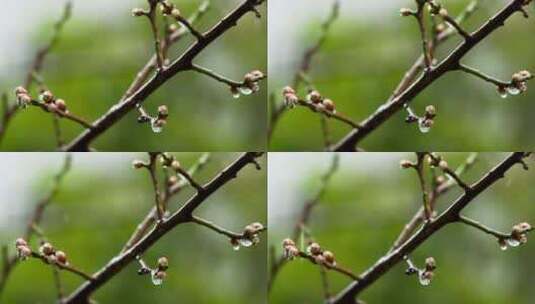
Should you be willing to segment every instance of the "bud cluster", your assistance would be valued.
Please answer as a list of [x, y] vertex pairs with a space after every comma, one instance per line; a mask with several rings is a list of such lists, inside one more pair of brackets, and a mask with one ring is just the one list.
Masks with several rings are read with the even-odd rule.
[[46, 242], [45, 242], [39, 247], [39, 252], [45, 259], [49, 264], [53, 264], [68, 265], [67, 256], [63, 251], [57, 250], [50, 243]]
[[20, 86], [15, 89], [15, 93], [17, 102], [17, 105], [21, 108], [25, 108], [32, 103], [32, 99], [28, 92], [24, 87]]
[[27, 258], [31, 256], [32, 252], [31, 248], [29, 247], [27, 242], [22, 238], [18, 238], [15, 243], [17, 253], [17, 257], [22, 261], [26, 260]]
[[315, 242], [311, 242], [313, 243], [310, 243], [306, 250], [307, 254], [313, 258], [316, 264], [325, 266], [330, 267], [335, 267], [336, 263], [334, 255], [331, 251], [323, 250], [319, 244]]
[[297, 95], [296, 96], [296, 92], [292, 87], [288, 86], [284, 88], [282, 93], [285, 106], [291, 109], [295, 107], [299, 103], [299, 99]]
[[248, 73], [244, 76], [244, 80], [243, 82], [244, 88], [251, 90], [253, 92], [257, 92], [260, 90], [259, 81], [265, 78], [266, 77], [264, 73], [259, 70], [255, 70], [253, 71]]
[[167, 0], [163, 0], [165, 1], [161, 1], [161, 5], [160, 7], [161, 11], [164, 16], [171, 16], [175, 18], [179, 18], [181, 17], [181, 13], [180, 11], [174, 4]]
[[258, 222], [250, 224], [245, 227], [241, 237], [237, 238], [231, 238], [230, 241], [231, 244], [236, 251], [240, 249], [240, 246], [246, 247], [251, 247], [256, 245], [260, 242], [259, 233], [266, 229], [265, 228], [264, 225]]
[[299, 256], [300, 252], [295, 243], [292, 239], [287, 238], [283, 240], [282, 244], [283, 250], [283, 257], [288, 260], [293, 260], [294, 258]]

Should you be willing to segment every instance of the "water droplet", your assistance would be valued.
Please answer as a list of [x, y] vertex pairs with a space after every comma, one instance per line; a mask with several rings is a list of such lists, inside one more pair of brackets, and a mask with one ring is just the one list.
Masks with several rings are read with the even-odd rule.
[[247, 96], [247, 95], [251, 95], [253, 93], [253, 89], [252, 89], [248, 87], [239, 87], [238, 89], [240, 93]]
[[239, 99], [241, 96], [241, 94], [237, 91], [232, 94], [232, 95], [234, 99]]
[[518, 88], [514, 86], [508, 86], [506, 89], [509, 94], [512, 95], [517, 95], [521, 93], [521, 90]]
[[521, 242], [517, 240], [512, 238], [507, 238], [509, 239], [506, 239], [507, 244], [511, 247], [518, 247], [521, 243]]
[[508, 248], [507, 244], [503, 243], [505, 244], [500, 244], [500, 248], [502, 251], [506, 251]]
[[240, 249], [240, 245], [239, 244], [235, 244], [234, 246], [233, 244], [233, 250], [235, 251], [239, 251]]
[[427, 272], [424, 271], [420, 271], [419, 274], [419, 281], [422, 286], [426, 286], [430, 285], [431, 281], [431, 276], [429, 276]]
[[498, 90], [498, 93], [501, 98], [506, 99], [508, 96], [508, 94], [506, 90], [505, 89], [503, 90]]
[[247, 238], [242, 238], [238, 240], [238, 242], [241, 246], [246, 247], [251, 247], [254, 243], [253, 241]]
[[151, 121], [151, 127], [153, 132], [156, 133], [161, 133], [163, 130], [163, 125], [160, 120], [156, 118], [152, 118]]
[[428, 121], [424, 118], [420, 118], [418, 121], [419, 129], [421, 133], [427, 133], [431, 130], [431, 126]]
[[157, 274], [158, 272], [154, 270], [151, 273], [151, 277], [152, 283], [156, 286], [162, 285], [163, 281], [163, 278]]

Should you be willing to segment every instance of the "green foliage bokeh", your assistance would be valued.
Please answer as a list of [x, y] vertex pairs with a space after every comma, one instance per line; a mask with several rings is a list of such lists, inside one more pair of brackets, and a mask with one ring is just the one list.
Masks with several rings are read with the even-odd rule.
[[[438, 116], [430, 133], [422, 135], [416, 125], [407, 125], [404, 121], [406, 114], [403, 110], [395, 115], [359, 144], [367, 151], [505, 151], [529, 149], [535, 145], [535, 137], [531, 136], [535, 125], [533, 118], [535, 112], [534, 93], [532, 88], [522, 95], [503, 99], [498, 95], [494, 86], [461, 72], [452, 72], [435, 82], [412, 101], [412, 107], [418, 114], [422, 114], [426, 106], [432, 104], [438, 109]], [[386, 101], [406, 71], [421, 52], [418, 27], [413, 18], [402, 18], [394, 7], [381, 13], [375, 18], [366, 18], [357, 12], [346, 11], [342, 0], [341, 18], [335, 22], [321, 51], [314, 59], [310, 76], [319, 91], [336, 102], [338, 111], [358, 122], [364, 120]], [[534, 43], [531, 38], [535, 25], [533, 18], [527, 19], [516, 13], [507, 23], [474, 49], [463, 59], [464, 63], [503, 80], [510, 80], [513, 73], [525, 69], [535, 71]], [[299, 108], [285, 114], [276, 127], [270, 146], [272, 151], [321, 151], [323, 143], [320, 120], [317, 114], [312, 113], [307, 109]], [[295, 66], [290, 66], [281, 73], [270, 73], [270, 91], [275, 93], [280, 103], [281, 88], [290, 83], [302, 55], [301, 50], [313, 44], [319, 35], [321, 20], [314, 18], [304, 26], [299, 41], [299, 52], [289, 54], [288, 62], [296, 62]], [[505, 1], [479, 1], [479, 7], [473, 16], [462, 25], [472, 32], [504, 6]], [[348, 126], [332, 119], [330, 125], [333, 136], [337, 141], [350, 131]], [[457, 15], [471, 1], [457, 0], [445, 3], [451, 15]], [[437, 54], [439, 59], [444, 58], [461, 40], [457, 36], [440, 47]], [[407, 0], [405, 6], [412, 7], [415, 2]], [[533, 16], [534, 10], [531, 4], [527, 9]]]
[[[415, 158], [410, 155], [367, 154], [344, 154], [341, 159], [341, 168], [335, 175], [327, 189], [325, 197], [313, 212], [309, 228], [314, 238], [325, 248], [335, 253], [338, 263], [358, 274], [374, 264], [390, 247], [403, 227], [421, 205], [421, 194], [417, 177], [413, 170], [399, 170], [399, 160]], [[427, 287], [420, 286], [416, 277], [409, 277], [404, 274], [407, 264], [399, 263], [359, 296], [367, 303], [461, 303], [518, 304], [532, 303], [535, 293], [532, 287], [533, 283], [535, 244], [531, 239], [523, 246], [501, 251], [495, 238], [462, 224], [452, 224], [435, 234], [413, 252], [411, 259], [422, 268], [425, 258], [431, 256], [436, 259], [438, 267], [431, 285]], [[505, 177], [480, 196], [462, 213], [500, 231], [510, 232], [513, 225], [525, 221], [533, 223], [535, 219], [535, 207], [533, 203], [535, 174], [518, 166], [513, 168]], [[297, 200], [285, 201], [286, 215], [273, 218], [271, 214], [271, 198], [269, 221], [270, 226], [269, 245], [281, 252], [281, 241], [290, 235], [303, 203], [314, 195], [320, 177], [329, 164], [329, 156], [319, 154], [311, 161], [299, 160], [300, 154], [288, 154], [282, 160], [289, 171], [295, 163], [310, 167], [309, 174], [301, 179]], [[285, 265], [275, 281], [270, 296], [270, 303], [320, 303], [323, 298], [322, 284], [318, 267], [306, 261], [296, 260]], [[463, 178], [472, 183], [506, 156], [502, 153], [482, 153], [477, 163]], [[332, 293], [337, 294], [351, 281], [337, 273], [329, 272]], [[461, 192], [457, 189], [440, 198], [437, 204], [438, 210], [444, 210]], [[452, 167], [460, 164], [468, 153], [450, 153], [445, 155]], [[270, 179], [283, 173], [270, 171]]]
[[[149, 113], [156, 113], [158, 105], [165, 104], [169, 107], [170, 117], [163, 133], [155, 135], [148, 125], [136, 123], [137, 112], [132, 112], [94, 142], [94, 148], [103, 151], [141, 151], [156, 150], [179, 151], [232, 151], [259, 150], [265, 148], [266, 86], [261, 83], [261, 92], [235, 100], [227, 86], [194, 72], [185, 72], [171, 79], [148, 99], [145, 106]], [[76, 15], [77, 11], [66, 25], [57, 48], [48, 56], [42, 73], [48, 87], [58, 96], [66, 100], [71, 111], [77, 115], [93, 121], [108, 111], [121, 97], [135, 76], [154, 52], [154, 44], [149, 24], [145, 18], [133, 18], [129, 10], [110, 21], [98, 23], [87, 16]], [[259, 19], [248, 13], [240, 22], [204, 51], [194, 62], [233, 79], [241, 81], [246, 73], [256, 69], [267, 71], [267, 22], [265, 18]], [[51, 116], [36, 108], [20, 112], [14, 119], [0, 148], [11, 151], [49, 151], [54, 149], [55, 142]], [[207, 31], [237, 5], [237, 1], [211, 1], [211, 8], [195, 27], [202, 31]], [[14, 87], [21, 84], [31, 63], [33, 50], [23, 65], [0, 71], [0, 90], [11, 93]], [[59, 10], [57, 16], [44, 25], [35, 20], [35, 32], [32, 42], [35, 50], [47, 43], [52, 32], [52, 22], [60, 16]], [[72, 139], [83, 130], [71, 121], [61, 121], [65, 139]], [[173, 61], [194, 41], [192, 37], [187, 37], [175, 45], [170, 52], [170, 57]], [[186, 16], [195, 11], [202, 0], [180, 1], [180, 9]], [[146, 7], [146, 1], [137, 1], [139, 7]], [[260, 11], [265, 14], [265, 6]]]
[[[95, 300], [101, 303], [250, 303], [252, 299], [265, 299], [266, 271], [266, 245], [265, 236], [261, 236], [262, 242], [255, 247], [242, 249], [236, 253], [227, 239], [203, 227], [191, 224], [184, 224], [171, 231], [145, 253], [144, 260], [153, 267], [159, 256], [168, 256], [170, 264], [167, 278], [162, 286], [152, 286], [149, 277], [137, 275], [138, 263], [132, 263], [99, 289], [94, 295]], [[146, 158], [143, 154], [122, 154], [109, 169], [109, 174], [99, 174], [86, 170], [77, 169], [78, 158], [86, 157], [98, 167], [110, 154], [93, 154], [85, 156], [78, 154], [74, 156], [73, 170], [68, 173], [57, 197], [47, 209], [41, 226], [49, 240], [57, 247], [65, 251], [73, 265], [90, 273], [99, 269], [118, 253], [137, 225], [153, 205], [153, 193], [148, 174], [143, 170], [130, 169], [132, 160]], [[252, 166], [248, 166], [233, 180], [208, 199], [195, 213], [233, 231], [239, 232], [246, 225], [257, 221], [267, 223], [265, 170], [258, 171]], [[56, 294], [52, 273], [49, 267], [38, 261], [31, 260], [17, 264], [0, 299], [0, 303], [54, 303]], [[9, 218], [9, 229], [0, 232], [0, 243], [9, 245], [10, 253], [14, 253], [14, 241], [22, 232], [35, 203], [47, 193], [53, 172], [41, 172], [41, 183], [26, 187], [33, 195], [22, 218]], [[213, 153], [211, 162], [195, 178], [204, 183], [239, 156], [235, 153]], [[61, 276], [68, 294], [83, 282], [76, 276], [63, 272]], [[185, 167], [194, 164], [200, 153], [176, 153], [178, 158]], [[191, 189], [173, 198], [170, 204], [171, 210], [177, 210], [192, 193]], [[38, 245], [35, 237], [31, 245], [36, 249]], [[32, 156], [20, 155], [20, 161]], [[261, 166], [265, 166], [265, 159], [260, 159]], [[9, 179], [10, 173], [1, 177]]]

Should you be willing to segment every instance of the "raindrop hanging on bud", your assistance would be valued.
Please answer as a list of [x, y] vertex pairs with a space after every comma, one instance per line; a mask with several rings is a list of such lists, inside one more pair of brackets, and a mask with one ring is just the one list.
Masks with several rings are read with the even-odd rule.
[[433, 120], [424, 118], [420, 118], [418, 121], [418, 124], [420, 132], [426, 134], [424, 133], [428, 133], [431, 129], [433, 122]]
[[521, 92], [522, 91], [518, 88], [514, 86], [508, 86], [506, 89], [507, 92], [511, 95], [516, 96], [514, 95], [519, 95]]
[[512, 238], [508, 238], [507, 240], [506, 238], [506, 243], [511, 247], [518, 247], [521, 243], [520, 241]]
[[244, 247], [251, 247], [254, 243], [253, 241], [247, 238], [242, 238], [238, 239], [239, 246], [240, 245]]
[[242, 86], [238, 88], [239, 92], [244, 95], [247, 96], [247, 95], [251, 95], [253, 93], [253, 89], [252, 89], [248, 87]]

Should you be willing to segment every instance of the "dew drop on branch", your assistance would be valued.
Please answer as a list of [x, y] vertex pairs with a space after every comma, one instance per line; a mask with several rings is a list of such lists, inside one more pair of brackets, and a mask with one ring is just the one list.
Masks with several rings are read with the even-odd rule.
[[238, 240], [238, 242], [241, 246], [246, 247], [250, 247], [254, 244], [253, 240], [251, 240], [247, 238], [242, 238]]
[[518, 247], [521, 243], [521, 242], [517, 240], [512, 238], [507, 238], [509, 239], [506, 239], [507, 244], [511, 247]]
[[419, 129], [421, 133], [425, 133], [424, 134], [429, 132], [431, 128], [432, 127], [428, 124], [427, 123], [425, 118], [420, 118], [418, 122]]
[[157, 118], [153, 118], [152, 120], [151, 118], [151, 128], [154, 133], [161, 133], [163, 130], [163, 126]]
[[251, 95], [253, 93], [253, 89], [252, 89], [248, 87], [242, 86], [243, 87], [239, 87], [238, 89], [240, 93], [247, 96], [247, 95]]
[[155, 270], [154, 269], [151, 273], [151, 279], [152, 283], [156, 286], [162, 285], [163, 281], [163, 279], [157, 275], [157, 271]]
[[521, 93], [521, 90], [518, 88], [514, 86], [508, 86], [506, 89], [509, 94], [512, 95], [517, 95]]
[[419, 282], [422, 286], [426, 286], [430, 285], [431, 281], [431, 277], [427, 275], [428, 274], [424, 271], [420, 271], [419, 276]]

